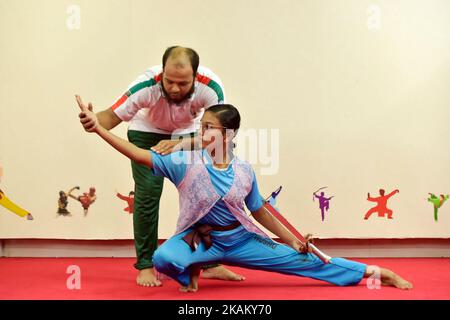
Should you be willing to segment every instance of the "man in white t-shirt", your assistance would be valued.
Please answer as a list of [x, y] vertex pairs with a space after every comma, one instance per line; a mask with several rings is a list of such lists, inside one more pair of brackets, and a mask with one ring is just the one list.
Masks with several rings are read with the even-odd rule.
[[[129, 122], [128, 135], [129, 141], [139, 147], [152, 150], [161, 154], [169, 154], [182, 139], [182, 143], [188, 145], [193, 144], [200, 120], [205, 110], [212, 105], [224, 103], [225, 99], [223, 86], [219, 78], [209, 69], [199, 65], [199, 56], [195, 51], [189, 48], [175, 46], [167, 49], [164, 54], [162, 66], [151, 67], [133, 83], [129, 87], [125, 94], [121, 96], [113, 106], [96, 114], [98, 120], [102, 126], [109, 130], [115, 127], [123, 121]], [[158, 232], [159, 202], [163, 187], [163, 178], [154, 176], [149, 168], [132, 161], [133, 178], [135, 182], [134, 215], [134, 235], [137, 260], [134, 266], [139, 272], [137, 283], [143, 286], [160, 286], [161, 282], [157, 278], [153, 267], [152, 256], [157, 247]], [[203, 277], [227, 280], [244, 280], [242, 276], [236, 274], [219, 265], [215, 265], [204, 268]], [[94, 127], [95, 119], [89, 118], [81, 119], [86, 132]], [[90, 102], [87, 107], [92, 110]]]

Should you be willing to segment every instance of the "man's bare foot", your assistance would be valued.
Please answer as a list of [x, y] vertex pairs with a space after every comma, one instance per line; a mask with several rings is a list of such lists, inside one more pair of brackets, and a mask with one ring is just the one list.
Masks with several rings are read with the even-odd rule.
[[205, 269], [203, 270], [202, 274], [202, 278], [209, 279], [215, 279], [233, 281], [241, 281], [245, 280], [245, 276], [239, 275], [225, 268], [225, 267], [221, 265], [216, 267]]
[[29, 220], [34, 220], [33, 215], [32, 217], [31, 213], [28, 213], [26, 217], [28, 221]]
[[146, 287], [155, 287], [161, 286], [161, 282], [157, 279], [154, 268], [146, 268], [148, 269], [144, 269], [140, 270], [136, 280], [137, 284]]

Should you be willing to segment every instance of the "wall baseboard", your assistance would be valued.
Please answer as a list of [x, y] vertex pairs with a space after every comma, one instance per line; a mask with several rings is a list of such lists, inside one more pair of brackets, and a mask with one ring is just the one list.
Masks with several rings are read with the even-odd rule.
[[[0, 241], [0, 257], [135, 257], [134, 240], [73, 240], [51, 239], [4, 239]], [[450, 257], [450, 239], [318, 239], [315, 243], [320, 249], [330, 256], [341, 257], [358, 257], [362, 258], [381, 257]], [[160, 239], [160, 244], [164, 241]]]

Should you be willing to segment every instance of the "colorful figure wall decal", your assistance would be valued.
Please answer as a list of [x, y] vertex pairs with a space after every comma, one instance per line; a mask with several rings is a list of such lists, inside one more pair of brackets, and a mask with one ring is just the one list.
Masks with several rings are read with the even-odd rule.
[[58, 212], [57, 210], [58, 215], [67, 216], [71, 216], [70, 212], [67, 210], [68, 202], [68, 195], [66, 192], [62, 191], [59, 192], [58, 207]]
[[[34, 218], [31, 213], [27, 211], [21, 207], [10, 200], [0, 188], [0, 205], [2, 206], [11, 212], [17, 215], [22, 218], [25, 217], [29, 220], [34, 220]], [[3, 173], [3, 169], [0, 165], [0, 180], [1, 178]]]
[[86, 218], [88, 211], [88, 210], [91, 204], [95, 202], [96, 198], [96, 191], [95, 187], [90, 187], [89, 191], [88, 192], [84, 192], [83, 195], [78, 196], [74, 196], [72, 193], [75, 189], [80, 190], [80, 186], [76, 186], [69, 190], [68, 195], [70, 197], [80, 202], [84, 210], [84, 215]]
[[391, 197], [395, 194], [400, 192], [399, 191], [398, 189], [393, 191], [387, 195], [385, 195], [385, 190], [383, 189], [379, 189], [380, 197], [372, 198], [368, 192], [368, 196], [367, 200], [370, 201], [375, 202], [378, 204], [377, 205], [369, 210], [366, 214], [364, 218], [366, 221], [374, 212], [378, 212], [378, 217], [384, 217], [387, 213], [387, 218], [389, 219], [393, 219], [392, 214], [393, 216], [393, 211], [387, 208], [387, 203], [390, 197]]
[[317, 192], [323, 189], [328, 188], [326, 187], [322, 187], [313, 193], [313, 200], [314, 202], [316, 198], [319, 199], [319, 207], [321, 211], [321, 217], [323, 222], [325, 218], [325, 211], [329, 212], [328, 211], [330, 206], [330, 201], [334, 196], [328, 197], [330, 198], [325, 197], [325, 193], [323, 192], [320, 193], [320, 195], [317, 195]]
[[438, 198], [435, 194], [429, 193], [430, 197], [427, 200], [433, 204], [434, 210], [434, 218], [437, 223], [438, 219], [438, 210], [444, 203], [446, 201], [449, 199], [449, 195], [445, 195], [441, 194]]
[[124, 211], [130, 213], [128, 214], [133, 214], [134, 210], [134, 191], [130, 191], [128, 197], [123, 195], [116, 191], [116, 196], [120, 199], [126, 201], [128, 205], [128, 207], [124, 208]]

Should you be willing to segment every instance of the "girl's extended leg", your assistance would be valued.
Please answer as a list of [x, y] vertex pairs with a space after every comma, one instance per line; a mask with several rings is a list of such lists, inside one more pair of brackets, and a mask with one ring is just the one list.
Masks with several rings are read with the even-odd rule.
[[253, 234], [253, 236], [227, 250], [223, 262], [231, 264], [253, 269], [263, 270], [312, 278], [329, 282], [341, 286], [356, 285], [365, 277], [369, 277], [378, 272], [380, 278], [381, 284], [388, 286], [392, 286], [402, 289], [412, 289], [412, 284], [390, 270], [374, 266], [368, 266], [364, 264], [346, 259], [340, 258], [332, 258], [329, 264], [325, 264], [321, 260], [311, 253], [305, 254], [300, 254], [290, 247], [276, 242], [270, 239]]
[[379, 266], [371, 265], [367, 267], [364, 277], [367, 278], [373, 276], [379, 276], [382, 285], [388, 286], [392, 286], [396, 287], [400, 289], [408, 290], [413, 288], [413, 285], [409, 282], [398, 275], [392, 271], [388, 269], [377, 267]]
[[366, 265], [361, 263], [339, 258], [333, 258], [329, 264], [325, 264], [321, 260], [311, 253], [303, 254], [299, 253], [292, 248], [286, 245], [278, 243], [268, 238], [264, 238], [252, 233], [250, 237], [243, 237], [245, 240], [238, 242], [227, 250], [224, 258], [223, 263], [248, 268], [275, 272], [312, 278], [325, 281], [342, 286], [358, 284], [363, 277], [366, 271]]

